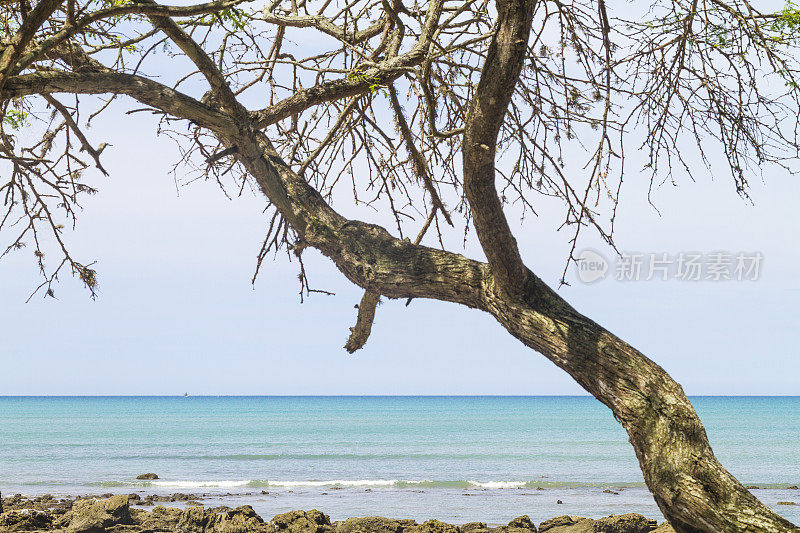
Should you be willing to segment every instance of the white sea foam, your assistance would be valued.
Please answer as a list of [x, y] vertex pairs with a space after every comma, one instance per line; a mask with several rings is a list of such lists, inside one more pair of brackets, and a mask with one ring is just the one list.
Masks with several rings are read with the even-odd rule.
[[166, 480], [162, 479], [135, 484], [155, 487], [183, 489], [200, 488], [270, 487], [281, 488], [354, 487], [395, 487], [402, 488], [415, 487], [468, 488], [472, 487], [488, 489], [503, 489], [524, 488], [530, 485], [530, 482], [522, 481], [451, 481], [417, 480], [378, 479], [345, 480], [341, 479], [327, 480], [186, 480]]
[[168, 488], [230, 488], [251, 486], [252, 480], [230, 480], [208, 481], [176, 480], [155, 480], [146, 482], [146, 486], [152, 486]]
[[484, 482], [469, 480], [468, 483], [475, 486], [482, 488], [493, 489], [502, 489], [521, 488], [525, 488], [529, 483], [525, 481], [494, 481]]
[[323, 487], [327, 486], [358, 487], [390, 487], [398, 484], [399, 480], [394, 479], [390, 480], [381, 479], [377, 480], [343, 480], [301, 481], [269, 481], [267, 486], [280, 487]]

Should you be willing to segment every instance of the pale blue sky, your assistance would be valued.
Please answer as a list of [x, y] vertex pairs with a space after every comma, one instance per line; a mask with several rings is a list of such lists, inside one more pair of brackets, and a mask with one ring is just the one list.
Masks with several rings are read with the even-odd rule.
[[[85, 201], [76, 232], [68, 236], [77, 257], [97, 260], [101, 291], [96, 302], [68, 276], [56, 288], [57, 299], [27, 298], [38, 282], [30, 250], [18, 253], [0, 262], [0, 395], [81, 394], [456, 394], [578, 394], [583, 392], [566, 374], [507, 334], [490, 316], [450, 304], [430, 301], [387, 301], [379, 309], [367, 347], [351, 356], [342, 349], [361, 293], [318, 254], [307, 252], [307, 266], [313, 286], [336, 292], [335, 296], [314, 295], [301, 305], [298, 296], [297, 268], [283, 257], [265, 265], [254, 290], [249, 282], [266, 225], [263, 198], [248, 194], [231, 202], [210, 182], [178, 188], [169, 173], [178, 153], [165, 137], [154, 141], [152, 124], [142, 114], [125, 117], [116, 106], [109, 120], [90, 129], [93, 138], [113, 143], [102, 155], [111, 178], [96, 177], [101, 193]], [[617, 241], [622, 250], [648, 252], [760, 251], [765, 257], [761, 279], [756, 282], [618, 282], [610, 279], [591, 285], [580, 284], [570, 269], [572, 284], [559, 292], [580, 310], [622, 337], [666, 368], [690, 394], [800, 394], [800, 361], [797, 344], [800, 252], [796, 244], [799, 225], [795, 212], [800, 183], [787, 173], [771, 169], [753, 183], [754, 207], [738, 198], [728, 178], [684, 180], [680, 187], [665, 186], [653, 195], [661, 216], [646, 202], [647, 177], [630, 164], [618, 220]], [[554, 206], [543, 201], [539, 214], [515, 229], [525, 262], [550, 285], [557, 284], [568, 250], [568, 234], [555, 232], [564, 215]], [[338, 208], [346, 215], [381, 222], [343, 202]], [[611, 256], [611, 251], [590, 237], [584, 244]], [[482, 253], [472, 244], [462, 253], [479, 259]]]
[[[342, 348], [361, 293], [317, 255], [307, 258], [312, 284], [336, 292], [336, 296], [315, 295], [300, 305], [295, 266], [282, 259], [267, 265], [254, 290], [249, 283], [265, 223], [261, 198], [249, 195], [229, 202], [212, 183], [198, 183], [177, 191], [169, 170], [176, 153], [168, 141], [153, 142], [146, 123], [128, 120], [131, 128], [113, 135], [105, 163], [112, 177], [100, 180], [102, 192], [85, 203], [76, 234], [69, 235], [76, 251], [97, 259], [101, 285], [97, 302], [68, 277], [56, 289], [57, 299], [24, 301], [37, 282], [29, 252], [17, 254], [0, 263], [0, 322], [2, 328], [0, 394], [353, 394], [573, 394], [582, 392], [565, 373], [509, 336], [489, 315], [440, 302], [416, 301], [406, 308], [404, 302], [388, 301], [378, 309], [373, 334], [365, 349], [350, 357]], [[761, 251], [765, 256], [763, 276], [758, 282], [603, 282], [562, 288], [561, 293], [581, 310], [638, 347], [672, 373], [690, 394], [800, 394], [796, 309], [800, 301], [795, 203], [800, 187], [793, 177], [772, 173], [754, 187], [755, 208], [738, 199], [727, 181], [689, 183], [660, 190], [655, 196], [663, 217], [647, 206], [640, 186], [633, 186], [624, 199], [617, 238], [622, 249], [641, 251]], [[525, 259], [547, 282], [556, 283], [565, 257], [567, 236], [554, 232], [561, 214], [544, 209], [542, 215], [516, 230]], [[98, 127], [92, 131], [98, 137], [110, 131]], [[467, 255], [481, 255], [472, 247]]]

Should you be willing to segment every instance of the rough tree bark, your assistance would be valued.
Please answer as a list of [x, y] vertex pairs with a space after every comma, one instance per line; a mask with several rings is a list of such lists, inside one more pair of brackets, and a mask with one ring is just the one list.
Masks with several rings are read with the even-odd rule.
[[[72, 73], [45, 71], [6, 77], [0, 95], [2, 99], [34, 94], [69, 93], [119, 93], [210, 130], [255, 179], [261, 190], [297, 233], [300, 247], [313, 247], [331, 259], [346, 278], [366, 291], [350, 348], [357, 349], [366, 341], [379, 294], [389, 298], [429, 298], [467, 306], [489, 313], [512, 335], [566, 371], [587, 391], [608, 407], [629, 435], [647, 484], [661, 510], [678, 533], [755, 532], [779, 532], [800, 531], [756, 499], [715, 458], [702, 424], [680, 386], [656, 363], [585, 316], [580, 314], [525, 266], [494, 186], [497, 138], [524, 61], [535, 0], [497, 0], [498, 22], [464, 128], [463, 163], [465, 191], [477, 233], [488, 263], [393, 237], [382, 227], [343, 217], [326, 202], [319, 192], [283, 162], [262, 128], [318, 103], [362, 93], [376, 80], [388, 83], [419, 62], [430, 47], [443, 1], [433, 0], [429, 5], [423, 30], [414, 48], [377, 66], [369, 66], [361, 79], [347, 79], [304, 90], [272, 107], [249, 113], [237, 100], [217, 66], [183, 29], [148, 2], [140, 3], [153, 9], [151, 20], [192, 60], [211, 86], [217, 103], [201, 102], [144, 77], [114, 72], [97, 65], [86, 71]], [[19, 47], [6, 50], [0, 68], [5, 67], [21, 54]], [[71, 53], [70, 62], [81, 59]], [[41, 7], [52, 9], [51, 1]]]

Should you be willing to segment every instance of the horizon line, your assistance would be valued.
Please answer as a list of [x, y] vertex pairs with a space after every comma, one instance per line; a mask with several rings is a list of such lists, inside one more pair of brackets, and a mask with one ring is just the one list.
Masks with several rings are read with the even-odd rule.
[[[122, 394], [116, 395], [94, 394], [73, 395], [69, 394], [34, 394], [0, 395], [0, 399], [11, 398], [596, 398], [589, 394], [542, 394], [538, 395], [518, 394], [354, 394], [214, 394], [196, 394]], [[800, 395], [786, 394], [767, 395], [763, 394], [695, 394], [686, 396], [692, 398], [800, 398]]]

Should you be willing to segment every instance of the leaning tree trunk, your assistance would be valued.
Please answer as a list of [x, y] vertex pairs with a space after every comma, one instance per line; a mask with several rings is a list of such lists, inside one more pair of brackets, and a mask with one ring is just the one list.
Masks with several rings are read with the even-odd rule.
[[382, 227], [342, 217], [312, 188], [283, 162], [262, 133], [223, 135], [225, 144], [237, 147], [238, 157], [298, 232], [301, 246], [312, 246], [328, 256], [348, 279], [365, 289], [392, 298], [429, 298], [461, 304], [490, 313], [514, 336], [561, 367], [586, 390], [607, 406], [627, 431], [646, 482], [662, 512], [678, 533], [761, 532], [796, 532], [800, 529], [762, 504], [715, 459], [703, 426], [681, 387], [660, 366], [576, 310], [528, 270], [523, 288], [513, 295], [499, 286], [490, 266], [453, 253], [394, 238]]
[[310, 245], [329, 257], [349, 280], [370, 292], [393, 298], [429, 298], [462, 304], [490, 313], [514, 336], [555, 363], [610, 409], [628, 433], [646, 482], [662, 512], [678, 533], [793, 532], [800, 530], [756, 499], [715, 459], [702, 424], [680, 386], [663, 369], [641, 353], [579, 313], [524, 266], [501, 209], [494, 185], [494, 162], [498, 125], [513, 93], [504, 83], [513, 85], [521, 69], [534, 0], [499, 1], [498, 29], [487, 54], [487, 61], [467, 119], [464, 143], [465, 191], [471, 207], [476, 229], [490, 264], [478, 262], [450, 252], [430, 248], [392, 237], [383, 227], [345, 218], [328, 205], [321, 195], [283, 161], [265, 135], [240, 113], [231, 113], [235, 126], [215, 129], [215, 133], [257, 181], [261, 189], [299, 235], [298, 250]]
[[759, 501], [721, 465], [714, 455], [703, 426], [681, 387], [658, 365], [629, 345], [577, 312], [535, 276], [531, 276], [524, 302], [511, 303], [504, 299], [492, 299], [489, 310], [509, 332], [565, 370], [592, 395], [609, 407], [627, 432], [634, 448], [647, 485], [664, 515], [678, 533], [711, 532], [774, 532], [799, 530], [794, 525], [773, 512]]
[[[610, 409], [629, 434], [647, 485], [665, 516], [678, 533], [796, 532], [800, 529], [773, 512], [747, 491], [715, 458], [702, 425], [681, 387], [657, 364], [574, 309], [525, 267], [497, 196], [494, 180], [496, 138], [524, 60], [535, 0], [498, 0], [498, 22], [464, 127], [464, 188], [482, 247], [489, 262], [484, 264], [453, 253], [394, 238], [383, 227], [345, 218], [329, 206], [321, 195], [281, 159], [262, 130], [268, 124], [317, 104], [365, 91], [373, 81], [343, 80], [329, 83], [326, 90], [304, 90], [291, 99], [290, 105], [253, 116], [238, 101], [214, 63], [183, 29], [168, 17], [152, 16], [153, 22], [192, 60], [213, 89], [214, 97], [203, 103], [140, 76], [113, 72], [98, 63], [86, 72], [68, 73], [45, 71], [17, 76], [7, 81], [0, 96], [11, 97], [59, 92], [126, 94], [145, 104], [193, 122], [211, 131], [252, 175], [262, 191], [298, 234], [297, 252], [310, 245], [329, 257], [349, 280], [368, 291], [371, 302], [378, 294], [392, 298], [428, 298], [460, 304], [490, 313], [514, 336], [555, 363]], [[444, 0], [431, 0], [423, 30], [414, 49], [366, 72], [364, 79], [389, 84], [428, 52]], [[81, 59], [67, 54], [65, 62]]]

